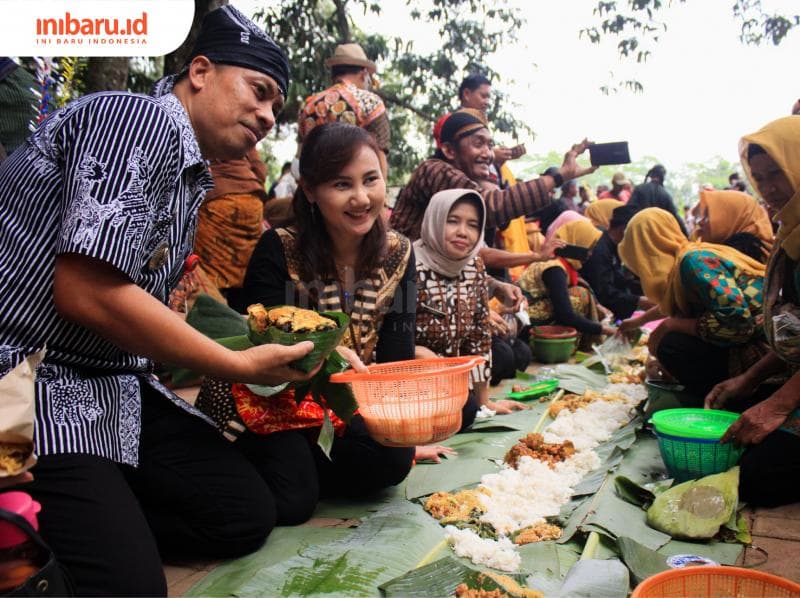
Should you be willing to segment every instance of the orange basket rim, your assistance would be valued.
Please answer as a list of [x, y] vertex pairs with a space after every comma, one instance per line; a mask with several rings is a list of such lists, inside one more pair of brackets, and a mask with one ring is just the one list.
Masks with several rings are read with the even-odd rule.
[[631, 598], [646, 596], [646, 592], [668, 579], [677, 579], [701, 574], [701, 576], [722, 575], [744, 579], [748, 579], [766, 582], [796, 593], [800, 593], [800, 585], [788, 579], [772, 574], [748, 568], [729, 566], [702, 566], [698, 567], [688, 567], [672, 569], [658, 573], [642, 581], [632, 592]]
[[[344, 372], [331, 375], [330, 382], [337, 383], [348, 383], [362, 381], [369, 381], [376, 382], [383, 381], [414, 380], [429, 377], [433, 374], [445, 372], [449, 374], [454, 374], [469, 371], [486, 360], [480, 356], [461, 356], [459, 357], [431, 358], [389, 362], [367, 366], [369, 373], [359, 373], [352, 369]], [[380, 373], [384, 370], [409, 364], [420, 365], [448, 365], [447, 370], [437, 369], [431, 369], [414, 372], [402, 372]]]

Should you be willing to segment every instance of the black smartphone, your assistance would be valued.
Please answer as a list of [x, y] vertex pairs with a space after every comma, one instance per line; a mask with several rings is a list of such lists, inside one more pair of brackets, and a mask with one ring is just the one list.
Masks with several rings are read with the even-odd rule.
[[580, 261], [584, 261], [588, 259], [589, 255], [589, 249], [580, 246], [567, 244], [563, 247], [556, 248], [554, 251], [554, 255], [568, 259], [576, 259]]
[[627, 140], [620, 142], [598, 143], [589, 145], [590, 161], [593, 166], [608, 165], [626, 164], [631, 162]]

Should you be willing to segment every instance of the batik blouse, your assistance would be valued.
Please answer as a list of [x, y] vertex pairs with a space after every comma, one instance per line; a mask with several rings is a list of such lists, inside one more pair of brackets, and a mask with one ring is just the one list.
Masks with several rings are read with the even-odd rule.
[[471, 355], [483, 356], [485, 363], [475, 368], [472, 373], [472, 381], [483, 382], [491, 380], [491, 332], [489, 326], [489, 301], [486, 271], [482, 259], [478, 256], [464, 267], [457, 278], [448, 278], [428, 267], [417, 259], [416, 345], [425, 347], [442, 356], [449, 357]]
[[744, 273], [731, 262], [707, 250], [696, 250], [685, 253], [680, 265], [680, 274], [691, 310], [687, 316], [697, 318], [697, 333], [704, 341], [720, 346], [742, 344], [761, 336], [763, 297], [763, 278]]

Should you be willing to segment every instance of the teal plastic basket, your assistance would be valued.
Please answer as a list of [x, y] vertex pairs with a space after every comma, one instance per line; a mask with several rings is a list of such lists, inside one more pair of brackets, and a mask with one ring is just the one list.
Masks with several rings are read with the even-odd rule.
[[670, 475], [678, 482], [682, 482], [726, 471], [737, 464], [744, 450], [731, 443], [721, 444], [719, 440], [730, 425], [738, 418], [738, 414], [716, 410], [692, 409], [668, 409], [654, 414], [651, 420], [654, 426], [662, 459]]

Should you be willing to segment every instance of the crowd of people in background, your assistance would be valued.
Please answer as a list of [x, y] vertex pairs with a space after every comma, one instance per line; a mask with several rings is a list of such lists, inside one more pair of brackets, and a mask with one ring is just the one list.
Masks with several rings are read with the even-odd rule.
[[[584, 351], [611, 335], [627, 335], [647, 323], [661, 320], [648, 339], [653, 373], [684, 385], [696, 406], [723, 407], [744, 412], [724, 440], [749, 446], [742, 461], [741, 499], [759, 506], [799, 501], [800, 433], [800, 115], [784, 117], [743, 138], [739, 149], [745, 177], [732, 173], [724, 190], [702, 186], [695, 204], [682, 214], [666, 187], [667, 168], [655, 163], [638, 185], [621, 171], [593, 190], [581, 178], [597, 169], [578, 163], [591, 142], [580, 139], [538, 177], [517, 181], [510, 165], [526, 148], [496, 146], [489, 114], [494, 103], [490, 79], [468, 73], [432, 129], [434, 152], [414, 169], [390, 210], [386, 187], [391, 151], [390, 112], [371, 84], [378, 68], [357, 43], [340, 44], [327, 61], [332, 82], [307, 98], [298, 114], [298, 153], [270, 186], [255, 144], [270, 131], [290, 89], [288, 61], [281, 46], [230, 5], [209, 13], [183, 70], [160, 81], [151, 96], [123, 93], [87, 95], [49, 117], [31, 136], [0, 133], [6, 157], [0, 169], [0, 271], [0, 376], [48, 345], [37, 383], [36, 452], [41, 458], [25, 488], [42, 504], [42, 533], [68, 571], [77, 594], [166, 594], [160, 557], [234, 558], [257, 549], [275, 525], [297, 525], [310, 517], [321, 496], [359, 497], [403, 481], [416, 459], [440, 459], [445, 447], [388, 448], [372, 440], [357, 414], [349, 423], [334, 418], [335, 437], [329, 459], [315, 443], [327, 415], [319, 404], [287, 388], [266, 400], [251, 387], [311, 379], [286, 365], [311, 350], [311, 343], [231, 351], [195, 330], [176, 311], [191, 312], [193, 296], [204, 289], [241, 314], [252, 304], [300, 306], [348, 313], [351, 322], [338, 351], [358, 372], [373, 363], [445, 356], [480, 355], [461, 420], [465, 430], [481, 407], [505, 414], [522, 404], [491, 398], [491, 386], [530, 364], [529, 327], [552, 323], [576, 328]], [[174, 364], [204, 374], [196, 407], [176, 396], [166, 380], [151, 375], [155, 364]], [[3, 59], [0, 80], [13, 83], [25, 74]], [[2, 84], [0, 102], [17, 102]]]

